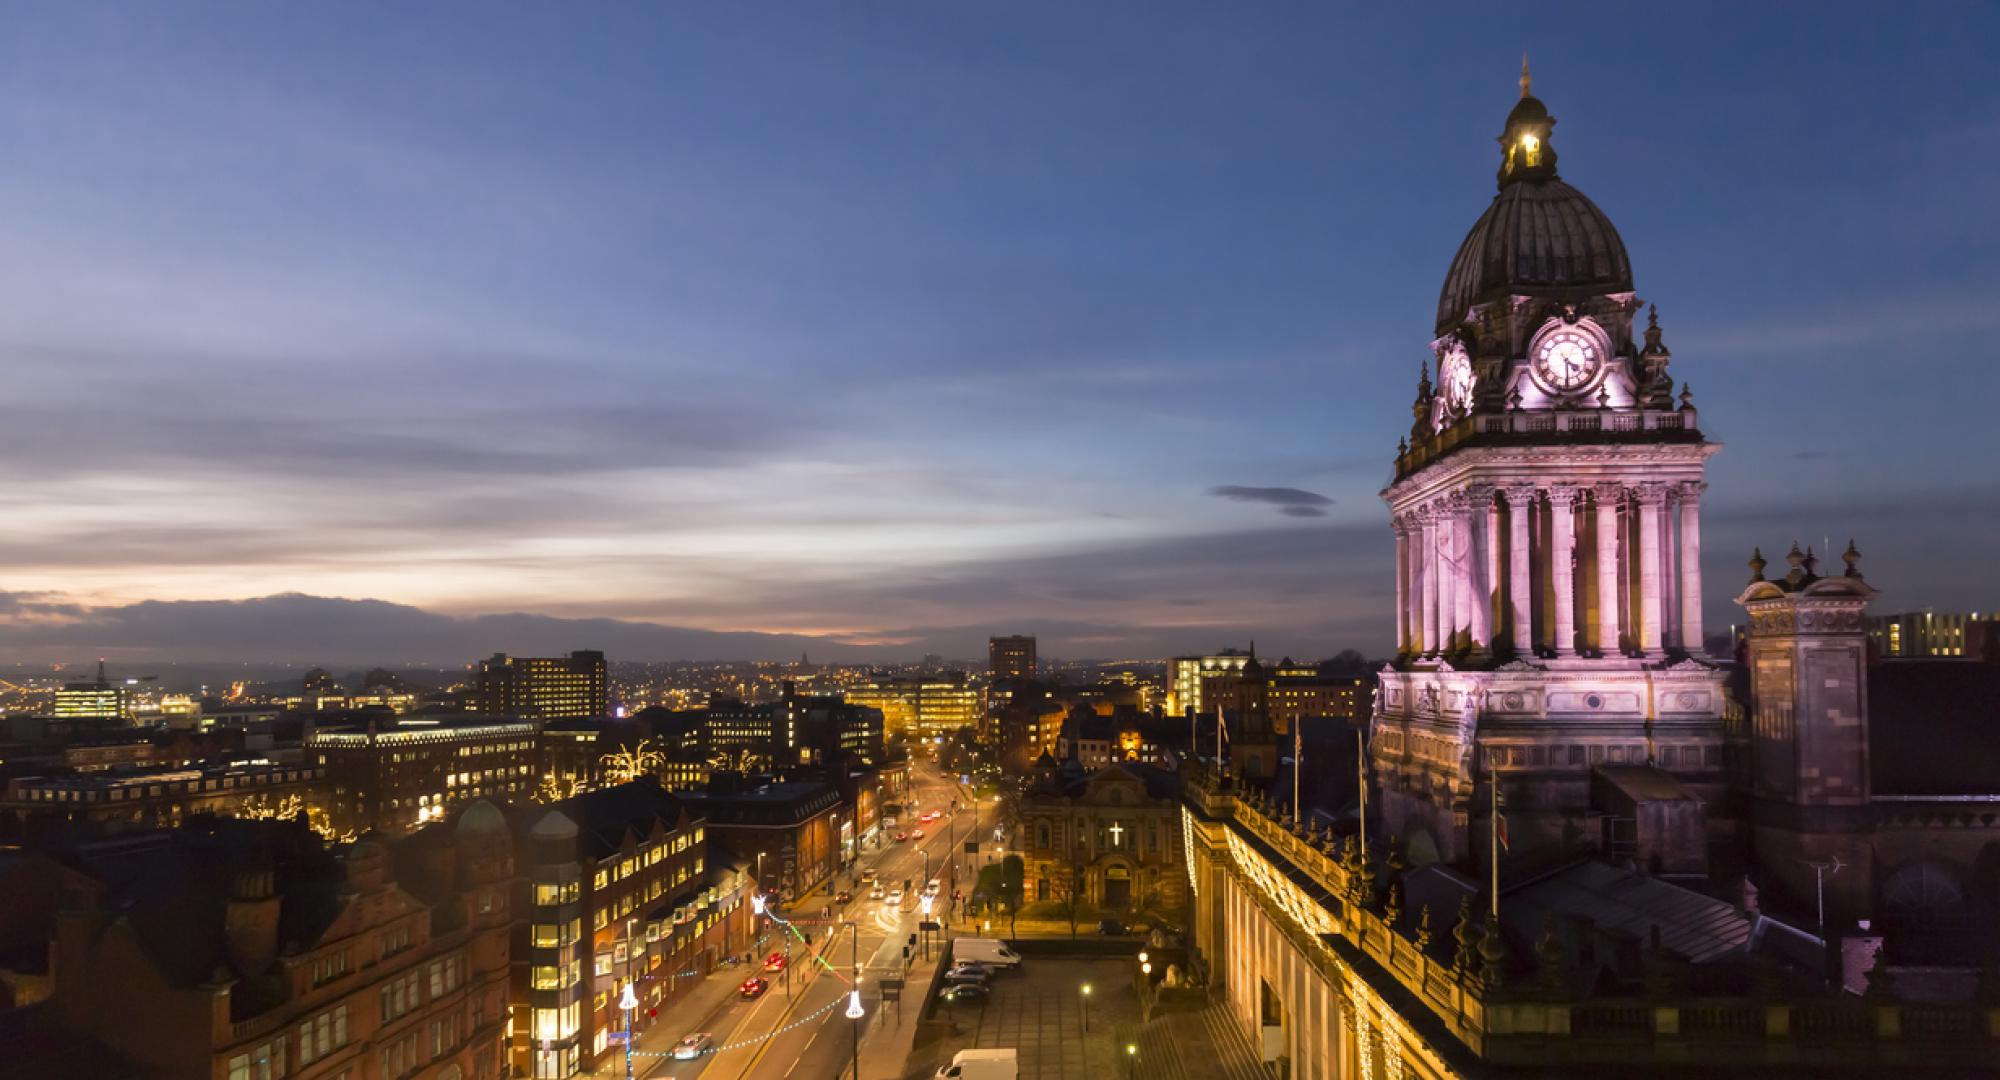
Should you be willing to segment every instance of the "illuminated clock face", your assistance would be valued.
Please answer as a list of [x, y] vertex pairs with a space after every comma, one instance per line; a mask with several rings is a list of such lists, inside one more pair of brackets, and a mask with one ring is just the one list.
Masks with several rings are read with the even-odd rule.
[[1439, 361], [1439, 407], [1435, 425], [1440, 429], [1470, 411], [1475, 378], [1469, 359], [1462, 350], [1454, 349]]
[[1544, 337], [1537, 347], [1534, 359], [1534, 371], [1544, 383], [1555, 390], [1564, 392], [1576, 390], [1590, 381], [1596, 375], [1600, 362], [1599, 349], [1595, 340], [1587, 334], [1573, 330], [1560, 330]]

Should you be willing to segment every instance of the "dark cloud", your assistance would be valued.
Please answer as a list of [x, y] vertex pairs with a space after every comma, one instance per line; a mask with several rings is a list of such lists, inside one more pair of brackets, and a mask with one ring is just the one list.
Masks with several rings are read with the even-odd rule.
[[1235, 501], [1257, 503], [1274, 506], [1283, 515], [1296, 518], [1318, 518], [1326, 516], [1326, 508], [1334, 504], [1334, 500], [1318, 493], [1292, 487], [1266, 487], [1235, 485], [1223, 485], [1209, 488], [1210, 495]]

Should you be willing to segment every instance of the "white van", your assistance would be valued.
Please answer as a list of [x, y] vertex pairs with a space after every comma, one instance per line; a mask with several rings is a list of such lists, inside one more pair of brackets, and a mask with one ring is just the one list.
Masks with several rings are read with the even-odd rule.
[[1021, 957], [1004, 943], [996, 939], [970, 938], [957, 938], [953, 943], [953, 959], [960, 961], [976, 961], [990, 967], [1001, 968], [1018, 968], [1022, 962]]
[[936, 1080], [1018, 1080], [1017, 1050], [1011, 1048], [999, 1049], [971, 1049], [957, 1052], [950, 1065], [941, 1067], [935, 1073]]

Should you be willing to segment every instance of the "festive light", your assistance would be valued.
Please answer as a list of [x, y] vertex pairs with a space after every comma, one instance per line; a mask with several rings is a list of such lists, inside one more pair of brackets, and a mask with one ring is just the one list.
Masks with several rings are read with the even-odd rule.
[[856, 989], [849, 992], [847, 1008], [845, 1012], [845, 1017], [851, 1020], [859, 1020], [866, 1014], [861, 1003], [860, 991]]
[[619, 1003], [619, 1008], [630, 1011], [638, 1007], [638, 1001], [634, 991], [634, 986], [633, 982], [626, 982]]

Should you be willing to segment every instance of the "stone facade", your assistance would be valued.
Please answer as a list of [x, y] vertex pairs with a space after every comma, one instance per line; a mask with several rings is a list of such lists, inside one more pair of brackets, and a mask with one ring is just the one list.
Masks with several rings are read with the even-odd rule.
[[1084, 905], [1113, 911], [1179, 908], [1184, 901], [1184, 852], [1179, 830], [1178, 778], [1148, 765], [1113, 764], [1088, 772], [1073, 762], [1041, 776], [1020, 803], [1020, 845], [1025, 862], [1025, 900], [1030, 903], [1063, 903], [1079, 888]]

